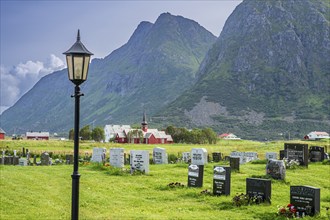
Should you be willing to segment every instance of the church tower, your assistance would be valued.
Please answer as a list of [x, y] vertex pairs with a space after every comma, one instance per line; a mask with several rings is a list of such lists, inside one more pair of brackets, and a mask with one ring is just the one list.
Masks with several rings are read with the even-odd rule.
[[148, 128], [148, 124], [146, 120], [146, 113], [144, 110], [143, 119], [143, 120], [141, 124], [142, 126], [142, 130], [145, 132], [147, 132]]

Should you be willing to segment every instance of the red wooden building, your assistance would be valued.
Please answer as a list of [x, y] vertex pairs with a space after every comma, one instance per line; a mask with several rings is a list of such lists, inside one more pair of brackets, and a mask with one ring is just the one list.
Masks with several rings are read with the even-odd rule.
[[147, 144], [162, 144], [173, 143], [173, 140], [171, 136], [166, 134], [165, 131], [158, 131], [158, 129], [148, 129], [148, 124], [146, 120], [146, 115], [144, 112], [142, 124], [141, 122], [142, 128], [140, 129], [125, 129], [122, 131], [117, 133], [116, 136], [115, 141], [118, 143], [127, 143], [142, 144], [140, 143]]
[[6, 134], [4, 130], [1, 128], [0, 129], [0, 139], [3, 140], [5, 139], [5, 134]]

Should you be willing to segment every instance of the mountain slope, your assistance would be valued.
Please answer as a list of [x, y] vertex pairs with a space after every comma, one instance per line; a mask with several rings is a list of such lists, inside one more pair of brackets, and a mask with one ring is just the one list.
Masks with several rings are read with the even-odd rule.
[[188, 126], [211, 126], [220, 132], [234, 132], [246, 138], [279, 138], [278, 134], [290, 131], [295, 137], [300, 137], [312, 130], [329, 130], [330, 94], [330, 74], [329, 3], [319, 0], [314, 1], [304, 0], [286, 0], [272, 1], [245, 0], [235, 10], [228, 19], [217, 41], [209, 51], [198, 71], [198, 82], [165, 110], [158, 113]]
[[[195, 82], [195, 74], [207, 51], [217, 38], [194, 21], [178, 16], [174, 16], [168, 13], [160, 15], [155, 23], [141, 22], [127, 43], [103, 59], [94, 59], [90, 66], [88, 80], [83, 84], [81, 89], [85, 96], [81, 98], [81, 125], [91, 124], [103, 126], [110, 123], [131, 124], [140, 122], [142, 113], [145, 108], [149, 115], [157, 111], [167, 103], [171, 102]], [[13, 106], [1, 115], [1, 125], [7, 133], [22, 132], [29, 130], [44, 130], [58, 132], [66, 132], [73, 127], [73, 99], [69, 98], [74, 86], [67, 80], [66, 69], [49, 75], [43, 78], [25, 95]]]

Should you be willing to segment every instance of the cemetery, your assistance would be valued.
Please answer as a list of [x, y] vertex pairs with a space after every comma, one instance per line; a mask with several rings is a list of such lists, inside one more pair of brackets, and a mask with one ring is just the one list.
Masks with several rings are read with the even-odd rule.
[[[268, 143], [256, 148], [257, 142], [243, 141], [232, 145], [224, 142], [217, 145], [182, 145], [137, 147], [133, 145], [83, 144], [80, 154], [81, 192], [80, 216], [87, 219], [165, 219], [219, 219], [219, 216], [232, 219], [286, 219], [289, 215], [301, 218], [311, 216], [317, 219], [328, 219], [330, 215], [330, 164], [327, 155], [327, 145], [321, 142], [314, 146], [309, 146], [304, 143]], [[71, 196], [70, 191], [72, 164], [73, 157], [72, 152], [60, 149], [56, 155], [56, 149], [27, 146], [14, 147], [1, 149], [1, 219], [10, 219], [14, 218], [31, 219], [37, 215], [44, 219], [69, 219]], [[284, 155], [298, 163], [294, 169], [286, 166], [280, 155], [280, 150], [284, 150]], [[248, 197], [248, 203], [237, 206], [234, 200], [240, 196]], [[42, 214], [40, 210], [48, 210]], [[227, 144], [226, 148], [221, 146]]]

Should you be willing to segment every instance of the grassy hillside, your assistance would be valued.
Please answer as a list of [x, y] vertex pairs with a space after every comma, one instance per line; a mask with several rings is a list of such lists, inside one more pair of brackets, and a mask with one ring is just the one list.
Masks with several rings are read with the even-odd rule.
[[[212, 191], [213, 167], [216, 163], [209, 163], [204, 169], [204, 184], [202, 188], [186, 188], [187, 182], [188, 164], [150, 165], [150, 173], [146, 175], [132, 175], [128, 174], [129, 165], [123, 171], [109, 167], [99, 166], [91, 164], [87, 165], [80, 164], [79, 172], [81, 176], [80, 183], [80, 219], [87, 219], [220, 219], [281, 219], [276, 216], [278, 205], [287, 205], [289, 201], [289, 193], [290, 185], [308, 185], [321, 188], [321, 215], [315, 219], [329, 219], [330, 213], [327, 209], [330, 205], [330, 166], [319, 163], [310, 163], [308, 169], [302, 168], [287, 170], [286, 181], [272, 180], [272, 201], [270, 205], [265, 204], [237, 207], [232, 204], [232, 198], [237, 193], [245, 193], [245, 178], [255, 176], [261, 176], [265, 174], [265, 164], [249, 164], [241, 165], [240, 172], [233, 172], [231, 176], [231, 195], [218, 197], [202, 194], [201, 191], [207, 189]], [[4, 166], [0, 165], [0, 190], [1, 198], [0, 219], [70, 219], [71, 207], [71, 176], [73, 169], [72, 165], [40, 166]], [[266, 143], [247, 141], [223, 141], [218, 144], [205, 146], [195, 145], [163, 145], [169, 154], [187, 151], [195, 147], [205, 147], [209, 152], [220, 151], [227, 155], [233, 150], [248, 151], [255, 151], [259, 153], [259, 157], [263, 160], [265, 152], [283, 150], [283, 142]], [[34, 152], [40, 151], [67, 152], [72, 152], [73, 142], [48, 141], [0, 141], [1, 148], [18, 149], [24, 146]], [[119, 145], [92, 143], [81, 143], [81, 152], [90, 151], [95, 146], [108, 148], [113, 147], [124, 147], [126, 152], [132, 149], [143, 149], [152, 151], [153, 145]], [[186, 186], [182, 188], [171, 188], [166, 185], [172, 182], [180, 182]], [[329, 146], [329, 142], [306, 142], [313, 145]]]

